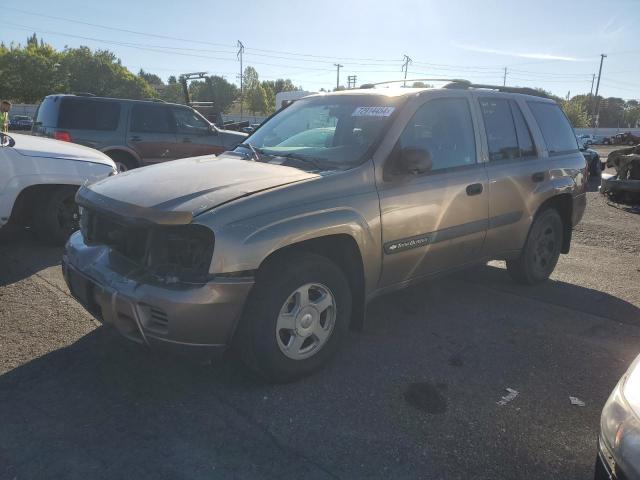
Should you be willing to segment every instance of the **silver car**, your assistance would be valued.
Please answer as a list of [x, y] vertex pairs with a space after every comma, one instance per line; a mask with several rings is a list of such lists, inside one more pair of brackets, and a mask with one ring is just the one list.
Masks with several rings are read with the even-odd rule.
[[63, 257], [64, 273], [72, 293], [99, 319], [114, 326], [126, 337], [145, 345], [212, 353], [235, 345], [250, 366], [272, 380], [285, 381], [305, 375], [327, 363], [350, 327], [362, 328], [367, 305], [374, 297], [438, 275], [494, 259], [506, 259], [509, 274], [518, 282], [532, 284], [548, 279], [561, 253], [569, 252], [572, 229], [581, 219], [585, 206], [586, 164], [569, 123], [557, 104], [548, 99], [503, 89], [456, 82], [439, 89], [371, 88], [308, 96], [281, 110], [234, 150], [221, 155], [183, 159], [125, 173], [82, 189], [76, 199], [83, 208], [80, 232], [70, 238]]
[[596, 464], [596, 471], [595, 480], [627, 480], [640, 479], [640, 356], [638, 356], [629, 369], [620, 380], [611, 394], [604, 407], [601, 418], [598, 454]]

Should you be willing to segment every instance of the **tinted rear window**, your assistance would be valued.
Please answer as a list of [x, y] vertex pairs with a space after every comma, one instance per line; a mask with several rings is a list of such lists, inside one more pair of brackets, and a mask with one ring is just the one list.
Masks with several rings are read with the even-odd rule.
[[58, 107], [60, 104], [60, 97], [46, 97], [43, 101], [38, 108], [35, 121], [45, 127], [55, 127], [57, 124], [57, 119]]
[[60, 108], [58, 127], [64, 129], [87, 130], [113, 130], [117, 129], [120, 115], [120, 103], [113, 101], [92, 100], [73, 98], [63, 98]]
[[132, 132], [153, 133], [171, 133], [175, 130], [172, 126], [168, 108], [157, 105], [145, 105], [137, 105], [132, 109], [130, 129]]
[[577, 141], [573, 131], [565, 115], [557, 104], [530, 101], [532, 102], [527, 102], [539, 126], [548, 149], [550, 155], [555, 154], [567, 153], [578, 150]]

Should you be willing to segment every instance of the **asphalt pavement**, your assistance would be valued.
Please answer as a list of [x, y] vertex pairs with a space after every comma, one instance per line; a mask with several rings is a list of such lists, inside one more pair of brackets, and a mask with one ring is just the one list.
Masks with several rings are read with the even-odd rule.
[[[0, 238], [0, 479], [152, 479], [283, 478], [566, 479], [592, 479], [600, 411], [612, 388], [640, 349], [640, 214], [607, 204], [596, 192], [591, 192], [584, 222], [576, 229], [571, 254], [563, 255], [551, 280], [537, 287], [513, 285], [500, 261], [376, 299], [369, 309], [364, 333], [352, 332], [334, 361], [322, 372], [294, 384], [272, 386], [258, 379], [231, 356], [208, 366], [150, 352], [127, 343], [111, 330], [98, 325], [69, 295], [59, 268], [61, 249], [39, 246], [26, 231], [5, 233]], [[497, 405], [508, 387], [519, 394], [505, 405]], [[584, 408], [570, 404], [569, 395], [585, 401]]]

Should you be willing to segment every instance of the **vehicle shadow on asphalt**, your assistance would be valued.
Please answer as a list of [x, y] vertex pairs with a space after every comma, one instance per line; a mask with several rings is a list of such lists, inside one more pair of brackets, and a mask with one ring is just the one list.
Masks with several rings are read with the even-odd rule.
[[[307, 404], [317, 405], [324, 398], [333, 398], [331, 408], [353, 409], [352, 416], [370, 401], [372, 411], [388, 411], [386, 395], [397, 395], [398, 385], [435, 375], [437, 380], [447, 379], [449, 398], [468, 391], [470, 381], [483, 371], [465, 370], [463, 364], [471, 366], [478, 332], [469, 327], [484, 322], [483, 329], [498, 318], [500, 330], [509, 331], [501, 311], [494, 313], [486, 309], [490, 301], [486, 291], [497, 291], [636, 324], [640, 323], [638, 308], [613, 296], [560, 281], [552, 281], [536, 287], [514, 286], [504, 269], [488, 266], [461, 274], [428, 282], [374, 300], [363, 333], [350, 335], [348, 352], [342, 351], [335, 362], [318, 375], [292, 385], [270, 386], [246, 370], [231, 356], [211, 365], [202, 365], [128, 344], [112, 328], [100, 327], [64, 348], [51, 352], [0, 376], [0, 478], [212, 478], [213, 470], [202, 470], [204, 465], [215, 465], [215, 478], [280, 478], [284, 477], [337, 478], [320, 463], [312, 463], [294, 442], [287, 442], [287, 432], [303, 435], [307, 428], [316, 431], [320, 425], [299, 423]], [[392, 369], [368, 373], [375, 379], [370, 386], [362, 373], [372, 366], [372, 357], [383, 358]], [[495, 373], [480, 379], [482, 393], [491, 387]], [[422, 418], [419, 413], [402, 410], [411, 426]], [[486, 360], [495, 365], [509, 364], [502, 357]], [[459, 299], [466, 286], [469, 302]], [[326, 414], [315, 419], [326, 422], [332, 415]], [[446, 429], [448, 416], [442, 415], [442, 427]], [[355, 392], [361, 400], [356, 402], [348, 396]], [[471, 356], [465, 363], [457, 356]], [[383, 406], [373, 403], [382, 397]], [[452, 416], [460, 410], [450, 407]], [[371, 397], [373, 391], [386, 393]], [[542, 317], [530, 321], [543, 323]]]
[[640, 326], [640, 308], [633, 304], [605, 292], [557, 280], [550, 279], [540, 284], [532, 286], [521, 285], [514, 282], [509, 276], [505, 269], [490, 265], [468, 270], [463, 274], [457, 274], [454, 278], [480, 288], [498, 291], [534, 300], [548, 304], [567, 308], [588, 314], [606, 318], [630, 325]]
[[29, 230], [9, 227], [0, 231], [0, 287], [20, 281], [48, 267], [61, 264], [62, 247], [47, 246], [37, 241]]

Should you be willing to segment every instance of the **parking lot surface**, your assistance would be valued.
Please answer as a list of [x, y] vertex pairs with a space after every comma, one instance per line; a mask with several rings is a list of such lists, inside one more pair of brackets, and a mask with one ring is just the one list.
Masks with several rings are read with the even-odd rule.
[[[352, 332], [334, 361], [324, 371], [296, 383], [276, 386], [263, 383], [231, 357], [207, 366], [152, 353], [127, 343], [109, 329], [98, 325], [70, 296], [59, 271], [61, 250], [35, 244], [28, 232], [4, 233], [0, 242], [0, 479], [105, 478], [191, 479], [232, 478], [461, 478], [542, 478], [584, 479], [592, 477], [600, 410], [613, 387], [640, 349], [640, 214], [606, 203], [592, 185], [584, 220], [575, 232], [571, 254], [563, 255], [551, 281], [534, 288], [513, 285], [500, 261], [379, 298], [370, 306], [364, 333]], [[520, 393], [505, 405], [497, 405], [510, 387]], [[572, 406], [568, 396], [575, 396], [587, 403], [585, 407]]]

